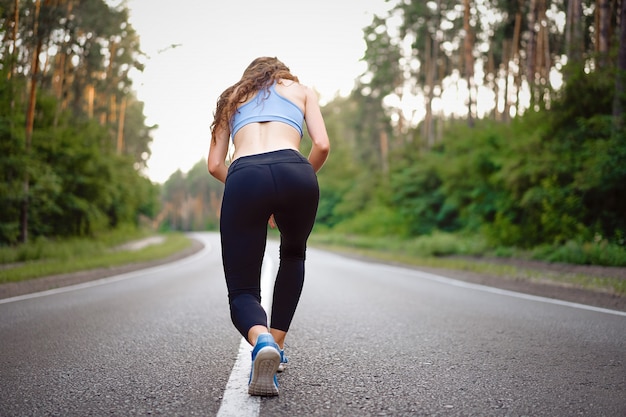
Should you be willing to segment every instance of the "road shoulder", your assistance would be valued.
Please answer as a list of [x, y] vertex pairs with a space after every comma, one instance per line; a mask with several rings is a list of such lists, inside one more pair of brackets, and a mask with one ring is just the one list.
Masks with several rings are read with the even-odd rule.
[[[450, 278], [482, 285], [539, 296], [620, 311], [626, 311], [626, 297], [610, 292], [579, 287], [561, 282], [547, 281], [537, 281], [497, 275], [493, 275], [462, 270], [410, 265], [403, 263], [385, 261], [362, 255], [342, 251], [342, 255], [367, 261], [384, 263], [422, 271]], [[578, 272], [598, 276], [609, 276], [621, 279], [626, 279], [626, 268], [563, 264], [513, 259], [494, 259], [489, 262], [506, 264], [518, 268], [531, 269], [536, 271], [545, 272], [548, 276], [551, 272], [558, 271], [572, 273]]]

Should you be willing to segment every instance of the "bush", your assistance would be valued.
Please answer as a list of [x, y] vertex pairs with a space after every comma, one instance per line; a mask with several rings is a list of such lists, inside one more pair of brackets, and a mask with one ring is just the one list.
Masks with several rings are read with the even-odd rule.
[[394, 209], [379, 205], [368, 207], [368, 208], [343, 221], [336, 226], [333, 230], [339, 233], [346, 233], [377, 237], [392, 236], [405, 236], [407, 227], [406, 222], [398, 215]]
[[545, 245], [535, 248], [532, 252], [532, 258], [552, 262], [558, 262], [574, 264], [587, 265], [620, 266], [626, 266], [626, 249], [616, 244], [598, 238], [596, 241], [582, 243], [574, 241], [568, 241], [566, 244], [558, 246], [549, 246]]
[[421, 236], [410, 241], [406, 245], [406, 252], [424, 257], [433, 256], [468, 255], [481, 255], [487, 251], [487, 243], [482, 237], [478, 236], [466, 237], [456, 234], [436, 232], [430, 235]]

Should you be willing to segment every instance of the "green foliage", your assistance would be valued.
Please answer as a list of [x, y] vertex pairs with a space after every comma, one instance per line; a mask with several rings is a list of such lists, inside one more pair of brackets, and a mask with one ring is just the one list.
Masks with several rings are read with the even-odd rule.
[[[33, 3], [20, 2], [20, 23], [17, 27], [17, 43], [6, 32], [11, 26], [7, 19], [0, 28], [0, 211], [0, 245], [15, 245], [25, 237], [20, 235], [22, 226], [26, 226], [28, 238], [35, 240], [94, 235], [129, 224], [137, 225], [141, 216], [154, 217], [158, 211], [158, 188], [139, 173], [149, 156], [150, 132], [154, 127], [145, 126], [142, 103], [136, 101], [130, 88], [129, 69], [142, 69], [138, 38], [128, 21], [128, 14], [124, 6], [113, 8], [101, 0], [90, 0], [73, 4], [42, 4], [37, 37], [32, 34]], [[37, 80], [34, 122], [29, 143], [26, 138], [27, 87], [33, 77]], [[34, 75], [30, 63], [38, 43], [46, 45], [47, 65]], [[123, 141], [116, 140], [122, 108], [126, 108]], [[91, 100], [87, 100], [86, 90], [93, 92]]]
[[532, 257], [536, 259], [552, 262], [558, 262], [585, 265], [598, 265], [622, 267], [626, 266], [626, 252], [623, 246], [609, 242], [598, 236], [592, 242], [579, 242], [571, 240], [562, 245], [557, 246], [549, 245], [540, 245], [532, 250]]
[[442, 181], [438, 168], [440, 160], [437, 153], [433, 153], [430, 159], [417, 152], [408, 153], [404, 159], [398, 158], [392, 169], [390, 176], [390, 199], [397, 212], [407, 225], [406, 235], [412, 236], [426, 234], [438, 228], [445, 229], [452, 227], [457, 216], [445, 204], [445, 196], [440, 189]]
[[362, 249], [375, 249], [381, 252], [392, 252], [414, 257], [439, 257], [453, 255], [459, 255], [472, 256], [484, 254], [488, 247], [484, 239], [477, 235], [452, 234], [443, 232], [436, 232], [430, 235], [426, 235], [405, 239], [398, 238], [392, 235], [382, 235], [374, 236], [363, 233], [345, 233], [334, 230], [333, 231], [312, 235], [311, 240], [314, 244], [332, 246], [348, 247]]
[[505, 147], [509, 131], [508, 126], [487, 121], [483, 121], [478, 129], [470, 128], [464, 123], [454, 124], [448, 131], [444, 139], [441, 152], [438, 156], [440, 160], [439, 171], [443, 181], [442, 188], [443, 193], [446, 197], [444, 206], [458, 215], [457, 223], [448, 230], [468, 229], [474, 231], [478, 230], [480, 226], [493, 220], [497, 211], [497, 202], [504, 192], [494, 176], [500, 171], [502, 162], [500, 158], [501, 151]]
[[191, 244], [191, 239], [181, 234], [165, 234], [163, 243], [150, 245], [138, 250], [122, 250], [119, 245], [135, 239], [147, 236], [147, 234], [138, 229], [122, 228], [120, 230], [100, 235], [96, 238], [75, 238], [50, 240], [43, 238], [39, 238], [26, 244], [15, 247], [0, 247], [0, 264], [10, 264], [4, 269], [0, 279], [0, 283], [13, 282], [56, 274], [68, 273], [98, 268], [108, 268], [120, 265], [162, 259], [170, 255], [188, 248]]
[[[361, 153], [369, 149], [368, 145], [357, 141], [358, 134], [353, 125], [359, 120], [355, 110], [358, 106], [356, 99], [352, 97], [347, 99], [338, 99], [324, 107], [323, 112], [328, 133], [331, 140], [331, 154], [323, 168], [318, 174], [318, 179], [320, 186], [320, 202], [317, 215], [317, 224], [328, 227], [332, 227], [351, 217], [357, 212], [366, 208], [376, 192], [376, 183], [379, 179], [378, 175], [373, 175], [369, 168], [369, 158], [363, 157]], [[305, 136], [301, 149], [302, 154], [307, 155], [310, 139]]]
[[348, 217], [333, 228], [333, 231], [341, 233], [350, 233], [366, 235], [376, 237], [382, 237], [391, 235], [402, 236], [406, 234], [405, 231], [406, 225], [402, 219], [398, 217], [393, 208], [380, 205], [371, 205], [359, 211], [355, 215]]
[[[616, 265], [621, 265], [625, 257], [626, 207], [626, 132], [616, 131], [610, 104], [610, 85], [600, 73], [587, 77], [583, 73], [568, 78], [567, 88], [552, 101], [550, 110], [530, 111], [508, 123], [480, 120], [471, 128], [463, 121], [449, 123], [438, 145], [428, 150], [415, 145], [420, 141], [408, 142], [389, 153], [389, 173], [375, 170], [357, 155], [341, 154], [339, 163], [330, 170], [322, 183], [321, 219], [330, 231], [376, 238], [393, 236], [410, 241], [447, 232], [480, 236], [482, 251], [509, 255], [523, 249], [537, 248], [534, 256], [553, 261]], [[440, 246], [429, 241], [430, 255], [464, 253], [465, 249], [454, 247], [455, 238], [444, 237]]]
[[418, 235], [430, 233], [434, 230], [453, 231], [462, 230], [479, 230], [482, 225], [495, 219], [498, 201], [503, 191], [496, 177], [502, 163], [499, 156], [506, 137], [507, 126], [484, 122], [479, 129], [472, 129], [461, 123], [452, 126], [448, 132], [442, 145], [430, 151], [403, 149], [393, 156], [394, 162], [390, 178], [391, 200], [401, 216], [407, 220], [409, 235]]
[[[42, 236], [82, 236], [101, 232], [126, 223], [137, 224], [139, 214], [154, 215], [157, 196], [153, 184], [134, 169], [132, 156], [114, 154], [99, 145], [109, 139], [107, 128], [93, 122], [75, 122], [70, 125], [68, 116], [68, 124], [57, 127], [41, 125], [34, 133], [29, 168], [30, 231], [33, 237]], [[39, 112], [46, 113], [46, 106], [41, 106]]]
[[[610, 107], [604, 99], [597, 100], [595, 109], [584, 108], [607, 84], [599, 80], [600, 88], [592, 80], [600, 78], [595, 75], [574, 86], [569, 86], [562, 99], [557, 101], [549, 112], [530, 113], [516, 121], [513, 126], [515, 139], [504, 155], [503, 169], [497, 175], [509, 194], [496, 218], [498, 230], [489, 230], [496, 242], [529, 247], [544, 243], [562, 244], [571, 239], [589, 240], [596, 232], [613, 240], [620, 231], [625, 229], [624, 217], [622, 213], [626, 212], [626, 202], [615, 197], [624, 191], [626, 172], [624, 168], [626, 151], [623, 137], [613, 135]], [[570, 83], [574, 83], [578, 80], [573, 77]], [[576, 100], [579, 96], [583, 105]], [[610, 93], [604, 88], [604, 95]]]
[[142, 238], [148, 236], [146, 231], [131, 225], [126, 225], [116, 229], [107, 231], [99, 234], [93, 237], [87, 237], [49, 238], [41, 236], [34, 239], [25, 244], [13, 247], [0, 247], [0, 264], [35, 261], [42, 261], [54, 259], [65, 261], [74, 257], [81, 257], [92, 256], [109, 248], [120, 245], [128, 241]]
[[442, 232], [435, 232], [430, 235], [421, 236], [407, 241], [405, 247], [407, 252], [416, 254], [423, 257], [433, 256], [437, 257], [455, 255], [482, 255], [487, 251], [488, 247], [486, 241], [479, 235], [472, 235], [454, 234]]

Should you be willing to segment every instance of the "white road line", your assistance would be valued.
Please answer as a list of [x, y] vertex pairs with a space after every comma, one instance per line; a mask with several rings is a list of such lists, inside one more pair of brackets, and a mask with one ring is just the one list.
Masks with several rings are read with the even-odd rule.
[[401, 270], [425, 279], [459, 287], [467, 288], [495, 294], [523, 299], [569, 307], [584, 310], [626, 317], [626, 312], [577, 303], [533, 295], [477, 284], [462, 281], [434, 274], [401, 267], [387, 266], [382, 267], [396, 271]]
[[[250, 396], [247, 391], [251, 365], [251, 345], [242, 337], [237, 358], [232, 370], [224, 392], [222, 402], [216, 417], [258, 417], [260, 410], [260, 397]], [[269, 316], [270, 312], [274, 280], [274, 271], [273, 262], [270, 256], [266, 253], [262, 267], [261, 278], [261, 283], [262, 305]]]
[[246, 340], [242, 337], [237, 358], [232, 370], [223, 395], [221, 404], [216, 417], [258, 417], [260, 410], [260, 397], [250, 396], [247, 391], [251, 365], [251, 351], [250, 346]]

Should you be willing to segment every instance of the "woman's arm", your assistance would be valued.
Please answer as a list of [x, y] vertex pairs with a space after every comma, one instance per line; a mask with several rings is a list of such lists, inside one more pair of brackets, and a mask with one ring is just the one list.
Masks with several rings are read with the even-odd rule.
[[306, 92], [305, 111], [305, 119], [308, 132], [312, 140], [312, 148], [308, 158], [316, 173], [319, 171], [325, 162], [330, 152], [330, 143], [321, 111], [316, 94], [312, 89], [305, 87]]
[[225, 183], [228, 170], [225, 162], [229, 144], [229, 134], [223, 128], [218, 130], [215, 141], [211, 140], [211, 142], [208, 157], [208, 170], [210, 174], [221, 182]]

